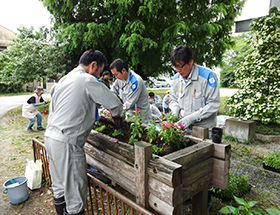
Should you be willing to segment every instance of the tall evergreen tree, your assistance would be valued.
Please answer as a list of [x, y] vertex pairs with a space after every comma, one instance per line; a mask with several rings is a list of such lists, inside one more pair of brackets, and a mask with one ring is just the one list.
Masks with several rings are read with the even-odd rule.
[[196, 55], [195, 60], [198, 64], [203, 64], [209, 67], [216, 66], [221, 63], [222, 55], [233, 43], [230, 37], [235, 18], [240, 12], [245, 0], [201, 0], [197, 1], [173, 0], [41, 0], [54, 17], [54, 22], [56, 27], [61, 29], [61, 36], [67, 39], [68, 43], [67, 48], [72, 56], [73, 64], [77, 62], [78, 58], [86, 49], [93, 48], [101, 50], [106, 56], [109, 62], [117, 58], [121, 58], [127, 62], [137, 73], [144, 77], [149, 76], [155, 76], [160, 73], [172, 70], [169, 63], [170, 53], [174, 47], [181, 44], [185, 44], [191, 47]]
[[220, 76], [220, 83], [221, 87], [228, 87], [233, 85], [236, 80], [236, 75], [237, 77], [236, 71], [239, 66], [243, 63], [245, 58], [250, 51], [252, 51], [253, 47], [249, 45], [251, 39], [252, 39], [248, 33], [243, 33], [233, 38], [235, 42], [234, 46], [230, 50], [226, 51], [224, 55], [223, 56], [223, 66], [221, 67]]

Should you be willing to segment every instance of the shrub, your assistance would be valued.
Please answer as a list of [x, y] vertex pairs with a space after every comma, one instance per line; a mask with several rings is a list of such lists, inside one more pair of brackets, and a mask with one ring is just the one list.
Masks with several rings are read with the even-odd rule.
[[215, 193], [221, 197], [222, 198], [229, 199], [233, 199], [235, 195], [236, 196], [240, 197], [241, 196], [250, 189], [249, 180], [248, 176], [242, 173], [244, 171], [239, 169], [240, 170], [232, 171], [234, 170], [230, 170], [230, 179], [229, 186], [225, 189], [223, 190], [219, 188], [214, 188], [213, 191]]
[[265, 158], [265, 165], [272, 167], [274, 167], [276, 169], [280, 169], [280, 151], [278, 147], [275, 147], [274, 150], [268, 153]]

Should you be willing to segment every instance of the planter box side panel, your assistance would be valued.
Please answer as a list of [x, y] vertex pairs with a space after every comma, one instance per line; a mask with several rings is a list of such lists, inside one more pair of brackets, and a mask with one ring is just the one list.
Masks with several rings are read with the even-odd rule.
[[124, 188], [131, 193], [135, 195], [135, 173], [134, 166], [129, 165], [121, 160], [110, 155], [103, 151], [98, 149], [91, 145], [87, 143], [86, 143], [84, 147], [84, 148], [86, 155], [86, 159], [87, 163], [102, 172], [105, 176], [109, 178], [114, 182], [118, 184]]
[[133, 166], [134, 164], [134, 150], [133, 146], [125, 143], [120, 142], [116, 143], [113, 142], [114, 138], [112, 138], [108, 136], [93, 130], [92, 130], [87, 139], [87, 143], [117, 158]]

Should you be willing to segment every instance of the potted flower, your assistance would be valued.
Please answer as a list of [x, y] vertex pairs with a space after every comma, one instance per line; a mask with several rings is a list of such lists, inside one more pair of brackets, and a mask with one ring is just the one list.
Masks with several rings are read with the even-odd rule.
[[280, 151], [278, 147], [275, 147], [273, 151], [267, 152], [269, 153], [265, 156], [265, 160], [263, 164], [263, 167], [268, 170], [275, 172], [280, 173]]

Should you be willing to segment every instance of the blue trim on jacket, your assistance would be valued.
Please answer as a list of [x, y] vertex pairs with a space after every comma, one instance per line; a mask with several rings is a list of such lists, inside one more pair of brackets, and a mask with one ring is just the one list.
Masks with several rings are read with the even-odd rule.
[[130, 78], [129, 79], [131, 83], [131, 89], [133, 92], [137, 89], [138, 85], [138, 82], [136, 77], [131, 73], [130, 74]]

